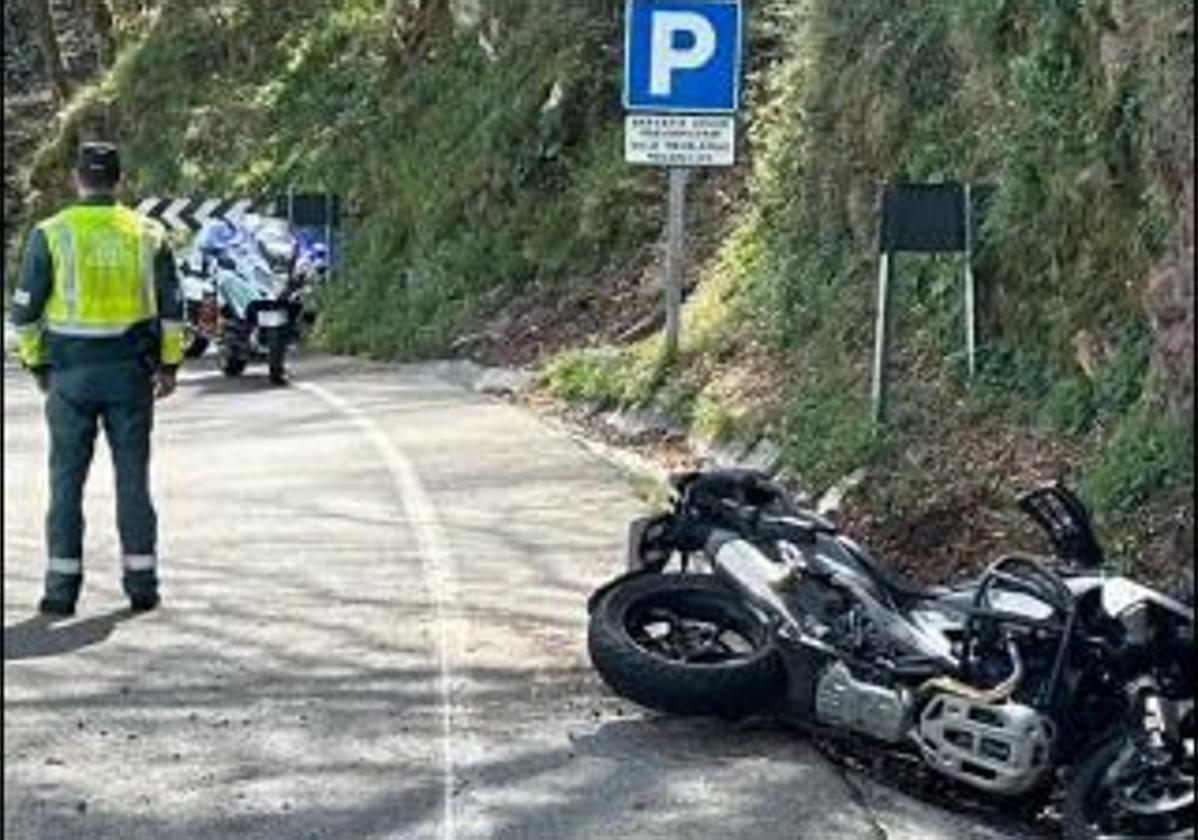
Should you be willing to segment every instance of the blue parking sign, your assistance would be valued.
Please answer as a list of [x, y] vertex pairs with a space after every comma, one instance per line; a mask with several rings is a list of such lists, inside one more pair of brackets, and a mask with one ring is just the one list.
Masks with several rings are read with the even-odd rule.
[[742, 55], [742, 12], [739, 0], [628, 0], [626, 11], [625, 76], [624, 105], [630, 111], [702, 113], [735, 113], [739, 106], [740, 67]]

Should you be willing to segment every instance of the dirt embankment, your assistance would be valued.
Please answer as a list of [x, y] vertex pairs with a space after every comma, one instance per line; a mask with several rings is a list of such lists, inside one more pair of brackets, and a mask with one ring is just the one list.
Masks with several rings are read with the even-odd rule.
[[[643, 339], [662, 329], [664, 322], [662, 283], [665, 240], [665, 180], [659, 177], [660, 184], [648, 186], [642, 196], [662, 220], [662, 237], [636, 252], [629, 261], [592, 276], [571, 278], [564, 283], [534, 286], [502, 304], [488, 321], [485, 329], [459, 339], [454, 352], [489, 365], [537, 368], [562, 350], [607, 345], [626, 345]], [[744, 199], [745, 175], [741, 169], [705, 174], [693, 180], [688, 195], [688, 221], [684, 279], [684, 298], [693, 293], [699, 269], [712, 257], [721, 240], [721, 233], [733, 210]]]

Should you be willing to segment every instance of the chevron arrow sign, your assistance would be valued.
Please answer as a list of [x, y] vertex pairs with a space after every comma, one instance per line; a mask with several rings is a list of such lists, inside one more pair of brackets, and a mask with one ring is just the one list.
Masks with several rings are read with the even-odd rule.
[[139, 214], [158, 220], [170, 230], [182, 232], [199, 230], [206, 222], [218, 219], [234, 221], [249, 213], [273, 214], [274, 204], [250, 199], [200, 199], [148, 197], [137, 204], [135, 209]]

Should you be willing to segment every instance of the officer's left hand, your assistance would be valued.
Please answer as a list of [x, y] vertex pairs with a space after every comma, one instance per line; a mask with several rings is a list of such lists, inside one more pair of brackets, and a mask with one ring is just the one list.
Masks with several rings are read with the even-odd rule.
[[155, 399], [163, 399], [171, 395], [176, 389], [177, 384], [175, 370], [163, 368], [157, 371], [155, 375], [155, 384], [154, 395]]

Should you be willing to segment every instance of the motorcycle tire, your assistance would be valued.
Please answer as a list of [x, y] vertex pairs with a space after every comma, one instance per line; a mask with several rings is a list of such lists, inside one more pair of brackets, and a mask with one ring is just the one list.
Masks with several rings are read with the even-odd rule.
[[188, 341], [184, 350], [184, 357], [188, 359], [196, 359], [202, 357], [206, 351], [209, 345], [209, 339], [201, 335], [194, 333], [189, 333], [188, 337]]
[[1113, 835], [1096, 825], [1092, 813], [1097, 786], [1103, 783], [1105, 775], [1127, 744], [1128, 734], [1120, 733], [1102, 743], [1079, 762], [1072, 773], [1067, 786], [1062, 816], [1064, 840], [1102, 840], [1109, 837], [1131, 837], [1155, 840], [1189, 840], [1195, 836], [1194, 808], [1192, 803], [1187, 814], [1177, 814], [1174, 826], [1165, 826], [1158, 821], [1156, 826], [1145, 825], [1129, 832], [1122, 831]]
[[268, 352], [268, 374], [270, 383], [280, 387], [288, 382], [285, 368], [286, 346], [285, 336], [280, 331], [271, 337]]
[[[648, 708], [682, 716], [716, 716], [732, 720], [759, 711], [782, 695], [786, 676], [766, 622], [734, 592], [709, 575], [650, 573], [629, 578], [606, 593], [592, 611], [588, 632], [588, 647], [591, 661], [607, 685], [617, 694]], [[747, 649], [700, 657], [680, 654], [669, 641], [676, 633], [691, 634], [705, 627], [720, 629], [714, 641], [728, 650], [723, 634], [730, 633]], [[647, 623], [669, 624], [669, 635], [664, 639], [653, 636]]]
[[237, 377], [243, 374], [247, 366], [247, 359], [237, 356], [228, 355], [222, 357], [220, 365], [221, 371], [226, 377]]

